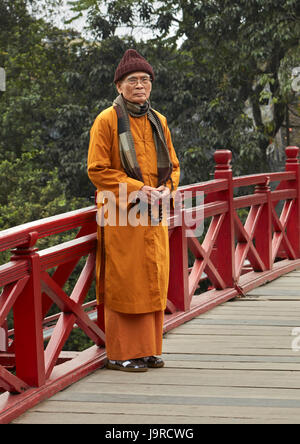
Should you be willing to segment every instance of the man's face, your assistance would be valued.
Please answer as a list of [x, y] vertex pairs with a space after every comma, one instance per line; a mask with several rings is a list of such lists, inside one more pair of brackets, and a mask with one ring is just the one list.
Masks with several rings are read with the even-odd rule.
[[119, 94], [123, 94], [124, 98], [129, 101], [134, 103], [143, 104], [149, 99], [152, 87], [151, 78], [149, 74], [142, 72], [133, 72], [128, 75], [123, 79], [116, 84]]

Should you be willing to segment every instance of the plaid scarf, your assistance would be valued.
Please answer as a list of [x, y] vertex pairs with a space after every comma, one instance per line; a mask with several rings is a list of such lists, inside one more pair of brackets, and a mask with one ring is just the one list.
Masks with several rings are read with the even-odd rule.
[[126, 174], [130, 177], [138, 180], [144, 182], [140, 168], [137, 159], [132, 134], [130, 128], [129, 114], [133, 117], [140, 117], [144, 115], [147, 115], [152, 127], [154, 141], [156, 149], [157, 155], [158, 181], [158, 186], [165, 185], [170, 178], [173, 169], [173, 165], [171, 161], [162, 126], [159, 118], [147, 101], [144, 105], [136, 104], [126, 101], [121, 94], [114, 100], [113, 105], [117, 113], [118, 123], [119, 147], [121, 161]]

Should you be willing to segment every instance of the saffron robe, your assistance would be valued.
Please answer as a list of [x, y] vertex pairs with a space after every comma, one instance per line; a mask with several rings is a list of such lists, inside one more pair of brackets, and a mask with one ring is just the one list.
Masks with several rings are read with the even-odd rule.
[[105, 339], [107, 358], [111, 360], [123, 361], [129, 359], [135, 359], [148, 356], [158, 355], [162, 354], [163, 325], [164, 315], [163, 311], [141, 314], [127, 314], [116, 312], [105, 306]]
[[[143, 182], [128, 177], [122, 166], [119, 151], [119, 143], [116, 112], [112, 106], [99, 114], [94, 123], [90, 133], [90, 143], [88, 157], [88, 176], [99, 192], [104, 191], [111, 191], [116, 198], [117, 207], [116, 218], [116, 226], [104, 225], [104, 236], [100, 235], [101, 231], [98, 227], [98, 249], [96, 270], [98, 303], [102, 303], [104, 298], [104, 304], [112, 310], [122, 313], [138, 314], [165, 310], [167, 297], [169, 274], [169, 252], [168, 227], [161, 224], [155, 226], [131, 225], [119, 226], [119, 184], [127, 184], [127, 197], [131, 192], [138, 191], [145, 185], [157, 187], [158, 178], [157, 169], [157, 158], [151, 125], [146, 115], [141, 117], [130, 117], [130, 126], [135, 146], [136, 154], [143, 178]], [[163, 128], [173, 167], [172, 178], [174, 189], [178, 187], [180, 172], [179, 163], [172, 142], [166, 118], [157, 112]], [[100, 281], [100, 270], [104, 271], [104, 282]], [[171, 189], [171, 181], [167, 184]], [[103, 285], [103, 292], [99, 289]], [[100, 201], [99, 207], [103, 206]], [[129, 204], [127, 211], [131, 208]]]

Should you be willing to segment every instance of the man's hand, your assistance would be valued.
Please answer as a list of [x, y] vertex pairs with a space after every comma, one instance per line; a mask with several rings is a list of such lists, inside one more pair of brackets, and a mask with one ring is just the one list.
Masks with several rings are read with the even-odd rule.
[[139, 196], [140, 199], [147, 202], [152, 205], [153, 205], [161, 199], [164, 199], [169, 196], [170, 192], [169, 188], [162, 185], [161, 187], [155, 188], [148, 186], [143, 186], [140, 191]]
[[163, 185], [156, 189], [156, 190], [160, 192], [160, 198], [163, 199], [167, 198], [170, 194], [170, 189], [167, 187]]

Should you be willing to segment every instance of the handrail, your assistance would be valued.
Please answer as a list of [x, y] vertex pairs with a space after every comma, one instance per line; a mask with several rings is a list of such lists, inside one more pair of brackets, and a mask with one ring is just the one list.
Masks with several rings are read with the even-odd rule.
[[31, 222], [12, 228], [7, 229], [0, 232], [0, 251], [4, 251], [27, 244], [30, 239], [30, 233], [35, 232], [38, 234], [38, 239], [44, 238], [56, 234], [71, 230], [91, 223], [95, 223], [95, 206], [91, 206], [89, 207], [73, 211]]
[[283, 181], [296, 180], [296, 172], [285, 171], [285, 172], [262, 173], [254, 175], [247, 175], [233, 178], [233, 188], [239, 188], [245, 186], [255, 185], [262, 184], [266, 181], [266, 178], [268, 178], [270, 182], [276, 182]]
[[[0, 389], [3, 393], [0, 397], [0, 423], [8, 421], [37, 402], [78, 379], [103, 364], [105, 357], [105, 331], [103, 317], [103, 306], [96, 306], [96, 301], [85, 301], [94, 279], [97, 238], [96, 205], [28, 223], [0, 232], [0, 251], [11, 251], [12, 255], [10, 261], [0, 266], [0, 286], [2, 290], [0, 297]], [[237, 296], [265, 282], [300, 266], [300, 180], [299, 147], [287, 147], [285, 171], [232, 177], [231, 162], [231, 151], [219, 150], [215, 152], [215, 172], [213, 180], [179, 187], [179, 206], [169, 215], [170, 275], [167, 307], [164, 327], [166, 331], [222, 302]], [[89, 349], [64, 356], [63, 348], [73, 328], [81, 328], [95, 345]], [[37, 240], [68, 231], [72, 232], [73, 238], [60, 244], [39, 250]], [[71, 294], [66, 294], [64, 287], [74, 270], [76, 270], [76, 282]], [[187, 204], [188, 199], [193, 201], [199, 194], [204, 197], [190, 208]], [[48, 313], [53, 304], [59, 307], [60, 312], [54, 315]], [[234, 195], [243, 187], [250, 187], [245, 195]], [[13, 325], [8, 325], [10, 318], [13, 311]], [[199, 227], [205, 222], [205, 229], [199, 231]]]

